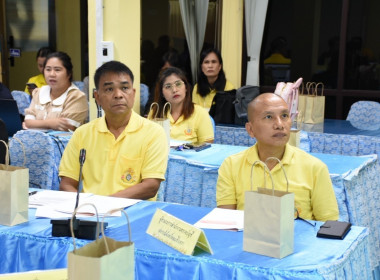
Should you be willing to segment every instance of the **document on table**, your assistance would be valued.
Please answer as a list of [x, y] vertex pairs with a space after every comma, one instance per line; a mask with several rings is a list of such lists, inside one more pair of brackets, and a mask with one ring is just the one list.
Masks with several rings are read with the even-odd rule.
[[208, 229], [213, 229], [234, 230], [243, 230], [244, 226], [244, 211], [240, 210], [235, 210], [219, 208], [215, 208], [196, 223], [193, 225], [199, 228]]
[[[49, 218], [53, 219], [56, 218], [62, 218], [71, 217], [74, 210], [77, 193], [73, 192], [68, 192], [45, 190], [47, 191], [41, 191], [29, 197], [29, 208], [37, 208], [35, 215], [36, 217]], [[88, 193], [80, 193], [79, 202], [79, 206], [88, 203], [95, 205], [99, 216], [104, 216], [109, 211], [115, 209], [122, 209], [133, 205], [142, 200], [95, 195]], [[97, 211], [90, 205], [86, 205], [78, 209], [77, 217], [82, 217], [95, 216]], [[117, 211], [109, 216], [121, 216], [121, 211]]]

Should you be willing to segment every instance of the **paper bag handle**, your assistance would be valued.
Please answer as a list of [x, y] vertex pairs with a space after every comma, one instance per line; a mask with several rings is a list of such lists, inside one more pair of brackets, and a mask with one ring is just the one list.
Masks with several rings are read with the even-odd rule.
[[272, 195], [274, 195], [274, 183], [273, 178], [267, 165], [263, 161], [259, 160], [258, 160], [254, 162], [251, 167], [250, 181], [251, 183], [251, 192], [253, 189], [252, 179], [253, 177], [253, 167], [257, 164], [263, 164], [264, 168], [264, 188], [266, 188], [266, 183], [265, 170], [266, 168], [271, 179], [272, 185]]
[[[95, 210], [96, 213], [97, 223], [99, 226], [99, 218], [97, 209], [95, 205], [91, 203], [84, 203], [77, 207], [73, 212], [72, 216], [70, 220], [70, 231], [73, 239], [74, 251], [76, 250], [76, 246], [74, 233], [73, 228], [73, 219], [77, 212], [82, 206], [86, 206], [88, 205], [92, 206]], [[98, 225], [96, 229], [96, 234], [97, 238], [95, 239], [99, 239], [99, 230]]]
[[315, 90], [316, 92], [316, 83], [314, 82], [307, 82], [306, 87], [307, 95], [311, 95], [312, 96], [316, 95]]
[[[156, 119], [159, 111], [159, 104], [157, 102], [153, 102], [150, 106], [150, 111], [152, 111], [154, 105], [158, 106], [157, 107], [157, 109], [154, 116], [154, 119]], [[166, 118], [165, 111], [166, 107], [169, 106], [169, 110], [171, 110], [171, 106], [170, 102], [166, 102], [164, 105], [162, 113], [162, 119], [165, 119]]]
[[170, 102], [166, 102], [163, 108], [163, 110], [162, 114], [163, 114], [162, 118], [165, 119], [166, 117], [165, 112], [166, 106], [169, 106], [169, 111], [171, 111], [171, 103]]
[[152, 111], [154, 105], [158, 106], [157, 107], [157, 109], [155, 113], [154, 119], [156, 119], [158, 114], [159, 108], [159, 104], [156, 102], [152, 102], [150, 106], [150, 111]]
[[[23, 153], [23, 163], [22, 167], [25, 167], [26, 161], [26, 156], [25, 147], [21, 140], [15, 137], [14, 136], [11, 140], [11, 141], [15, 140], [19, 142], [21, 146]], [[5, 141], [1, 140], [0, 141], [1, 142], [5, 145], [6, 149], [5, 162], [6, 170], [8, 170], [9, 166], [9, 147]]]
[[[130, 244], [132, 239], [131, 236], [131, 231], [129, 218], [125, 210], [121, 209], [114, 209], [109, 211], [103, 216], [101, 224], [101, 228], [102, 236], [105, 237], [104, 228], [104, 219], [107, 215], [108, 216], [114, 212], [119, 211], [123, 212], [127, 220], [128, 228], [129, 242]], [[109, 250], [108, 244], [107, 243], [106, 238], [103, 238], [103, 239], [105, 243], [105, 247], [108, 255], [110, 253]]]
[[5, 146], [6, 150], [5, 157], [5, 165], [7, 170], [8, 170], [9, 164], [9, 148], [6, 142], [2, 140], [0, 140], [0, 142], [2, 142]]
[[315, 95], [319, 96], [318, 95], [318, 86], [321, 86], [321, 96], [323, 96], [324, 88], [324, 84], [321, 82], [320, 82], [316, 84], [315, 89]]
[[283, 166], [283, 165], [279, 159], [275, 157], [268, 157], [265, 162], [265, 164], [266, 164], [268, 160], [276, 160], [280, 165], [284, 174], [287, 184], [287, 193], [288, 191], [289, 184], [288, 180], [287, 175]]

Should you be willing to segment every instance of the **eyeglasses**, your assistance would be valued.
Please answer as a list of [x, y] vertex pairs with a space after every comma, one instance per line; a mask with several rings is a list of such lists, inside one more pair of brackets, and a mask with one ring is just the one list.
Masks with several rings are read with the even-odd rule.
[[163, 89], [168, 90], [174, 90], [174, 87], [178, 89], [180, 89], [184, 83], [183, 81], [177, 80], [179, 81], [175, 81], [174, 83], [168, 83], [163, 85]]

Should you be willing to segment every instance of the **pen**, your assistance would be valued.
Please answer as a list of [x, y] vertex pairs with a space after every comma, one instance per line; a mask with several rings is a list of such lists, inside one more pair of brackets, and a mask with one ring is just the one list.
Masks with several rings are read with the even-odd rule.
[[29, 192], [29, 196], [33, 195], [37, 193], [37, 191], [31, 191], [33, 192]]

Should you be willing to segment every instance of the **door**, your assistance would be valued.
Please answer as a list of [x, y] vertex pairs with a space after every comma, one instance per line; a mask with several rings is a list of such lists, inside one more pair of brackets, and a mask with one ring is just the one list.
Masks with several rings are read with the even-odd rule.
[[24, 90], [27, 80], [32, 76], [39, 74], [36, 62], [36, 54], [39, 48], [43, 46], [49, 46], [49, 0], [0, 0], [0, 14], [1, 18], [0, 29], [1, 72], [1, 78], [6, 86], [11, 90]]

